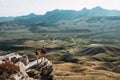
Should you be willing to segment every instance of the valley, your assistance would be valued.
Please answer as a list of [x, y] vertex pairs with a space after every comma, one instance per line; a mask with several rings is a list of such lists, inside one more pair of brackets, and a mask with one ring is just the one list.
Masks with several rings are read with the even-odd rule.
[[85, 8], [79, 11], [69, 10], [55, 10], [47, 12], [45, 15], [40, 15], [30, 14], [25, 16], [13, 17], [1, 17], [0, 20], [0, 55], [4, 55], [12, 52], [16, 52], [20, 54], [26, 54], [29, 56], [29, 60], [31, 60], [31, 61], [35, 59], [35, 52], [36, 48], [41, 48], [39, 47], [45, 46], [47, 49], [47, 55], [46, 57], [53, 63], [55, 71], [54, 73], [55, 75], [55, 80], [120, 80], [120, 26], [120, 11], [112, 10], [107, 10], [100, 7], [96, 7], [91, 9], [87, 9]]

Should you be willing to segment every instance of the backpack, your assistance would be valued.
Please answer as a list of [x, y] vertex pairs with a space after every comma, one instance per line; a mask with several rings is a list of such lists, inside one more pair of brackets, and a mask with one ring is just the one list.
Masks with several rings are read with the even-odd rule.
[[41, 52], [44, 53], [44, 48], [43, 49], [42, 47]]
[[39, 55], [39, 54], [36, 50], [35, 55]]
[[46, 49], [44, 48], [42, 48], [41, 51], [43, 54], [46, 54]]

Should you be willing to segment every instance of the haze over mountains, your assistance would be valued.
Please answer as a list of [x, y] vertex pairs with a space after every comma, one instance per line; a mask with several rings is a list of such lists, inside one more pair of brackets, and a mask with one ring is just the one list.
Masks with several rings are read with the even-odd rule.
[[91, 9], [83, 8], [83, 9], [79, 11], [71, 10], [58, 10], [58, 9], [51, 11], [48, 12], [44, 15], [37, 15], [33, 13], [30, 14], [25, 16], [11, 17], [0, 17], [0, 22], [4, 21], [8, 21], [20, 19], [26, 19], [24, 20], [28, 19], [32, 19], [32, 21], [53, 21], [66, 20], [70, 20], [86, 17], [101, 16], [103, 17], [108, 16], [120, 16], [120, 11], [118, 10], [110, 10], [104, 9], [98, 6], [96, 7], [95, 7]]
[[83, 8], [83, 9], [79, 11], [71, 10], [58, 10], [58, 9], [51, 11], [48, 12], [44, 15], [37, 15], [33, 13], [30, 14], [25, 16], [11, 17], [0, 17], [0, 31], [3, 32], [9, 32], [7, 31], [13, 32], [28, 31], [35, 33], [58, 33], [62, 32], [67, 33], [77, 33], [77, 36], [82, 37], [80, 36], [95, 37], [100, 37], [105, 38], [103, 37], [109, 38], [113, 38], [120, 39], [118, 36], [119, 36], [120, 32], [119, 33], [120, 27], [120, 11], [116, 10], [110, 10], [104, 9], [98, 6], [97, 7], [90, 9]]

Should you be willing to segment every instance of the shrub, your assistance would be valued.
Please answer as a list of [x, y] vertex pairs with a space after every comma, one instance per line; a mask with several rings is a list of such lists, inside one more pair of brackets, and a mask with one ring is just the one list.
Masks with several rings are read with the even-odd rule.
[[112, 69], [113, 72], [120, 73], [120, 65], [116, 66]]
[[63, 55], [60, 60], [62, 61], [75, 63], [79, 62], [79, 60], [75, 55], [67, 53], [68, 54]]
[[11, 75], [16, 73], [19, 72], [19, 67], [12, 63], [7, 61], [8, 62], [5, 62], [1, 64], [0, 65], [0, 80], [4, 80], [9, 79]]

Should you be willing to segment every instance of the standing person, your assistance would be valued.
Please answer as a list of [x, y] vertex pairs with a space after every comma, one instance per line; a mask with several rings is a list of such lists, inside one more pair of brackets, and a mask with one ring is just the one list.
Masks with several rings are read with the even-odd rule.
[[47, 51], [45, 47], [42, 47], [41, 49], [42, 57], [46, 57]]
[[40, 57], [41, 53], [39, 49], [36, 49], [35, 55], [37, 60], [37, 63], [39, 63], [38, 60]]

